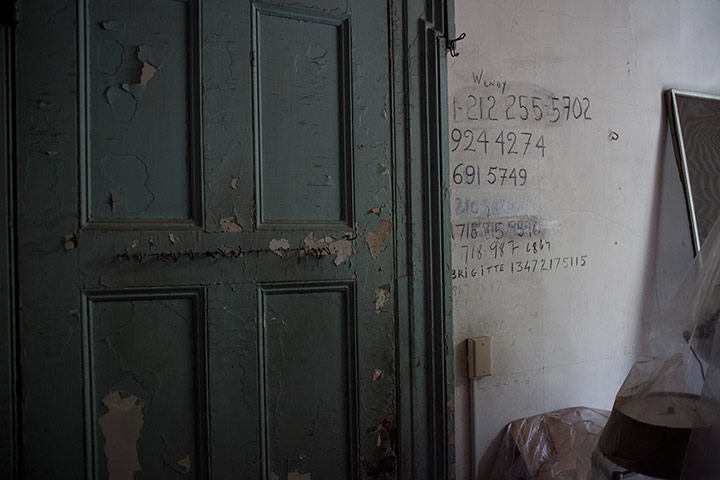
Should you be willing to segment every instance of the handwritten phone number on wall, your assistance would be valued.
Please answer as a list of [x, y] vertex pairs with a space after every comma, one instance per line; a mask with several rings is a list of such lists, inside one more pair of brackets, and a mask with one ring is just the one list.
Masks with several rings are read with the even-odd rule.
[[488, 134], [487, 130], [481, 130], [478, 134], [472, 129], [462, 129], [454, 128], [450, 131], [451, 147], [451, 152], [463, 152], [467, 151], [473, 153], [480, 152], [485, 154], [489, 153], [502, 156], [523, 156], [539, 152], [541, 157], [545, 158], [545, 143], [543, 134], [538, 137], [531, 132], [518, 132], [501, 130], [496, 137], [494, 133]]
[[512, 275], [527, 273], [528, 274], [580, 268], [587, 266], [588, 255], [581, 255], [579, 256], [572, 256], [532, 259], [521, 261], [515, 261], [486, 265], [482, 265], [478, 267], [465, 267], [452, 270], [452, 280], [492, 276], [497, 274], [508, 273]]
[[482, 185], [486, 183], [489, 185], [504, 186], [515, 186], [524, 187], [527, 183], [527, 170], [524, 168], [510, 168], [495, 166], [489, 166], [486, 174], [481, 174], [480, 167], [469, 164], [460, 163], [453, 169], [453, 180], [454, 184], [459, 185], [465, 184], [470, 185], [477, 183], [477, 185]]
[[537, 96], [508, 94], [503, 96], [467, 94], [458, 98], [454, 96], [452, 100], [453, 117], [454, 121], [488, 121], [515, 120], [556, 123], [564, 121], [586, 121], [593, 120], [590, 113], [591, 101], [588, 97], [562, 96], [545, 98]]
[[550, 241], [544, 239], [532, 241], [520, 242], [511, 239], [507, 241], [492, 241], [467, 245], [461, 245], [454, 247], [459, 250], [459, 260], [465, 264], [489, 258], [495, 259], [513, 256], [523, 254], [528, 254], [533, 255], [542, 253], [546, 253], [550, 251]]
[[476, 222], [456, 224], [455, 223], [452, 238], [457, 241], [474, 239], [495, 240], [502, 240], [506, 235], [513, 234], [521, 238], [525, 236], [530, 237], [539, 235], [542, 229], [540, 222], [532, 220], [511, 220], [506, 222]]

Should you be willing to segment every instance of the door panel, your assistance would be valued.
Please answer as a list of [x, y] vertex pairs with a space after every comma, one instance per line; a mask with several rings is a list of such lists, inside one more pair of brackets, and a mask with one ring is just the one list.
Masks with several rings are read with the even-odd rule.
[[[391, 478], [395, 469], [395, 315], [391, 133], [389, 116], [388, 3], [381, 0], [315, 1], [291, 5], [215, 0], [85, 1], [49, 0], [20, 6], [18, 77], [28, 79], [19, 90], [19, 185], [21, 297], [20, 327], [22, 391], [22, 470], [28, 476], [61, 475], [68, 478], [163, 478], [181, 474], [189, 478], [291, 479], [295, 472], [322, 479]], [[50, 47], [37, 38], [41, 30], [53, 41]]]
[[262, 348], [265, 415], [261, 427], [265, 433], [267, 476], [273, 472], [283, 478], [291, 471], [312, 472], [320, 478], [331, 478], [339, 472], [347, 472], [346, 478], [357, 478], [358, 470], [357, 461], [356, 410], [356, 326], [353, 284], [304, 284], [269, 286], [261, 289], [260, 316], [263, 320], [260, 336]]
[[[87, 423], [93, 426], [92, 452], [88, 456], [94, 460], [93, 478], [105, 478], [107, 471], [140, 472], [147, 478], [161, 478], [168, 473], [168, 466], [191, 478], [207, 476], [207, 429], [205, 401], [207, 395], [205, 377], [207, 366], [205, 348], [207, 344], [204, 325], [204, 296], [202, 291], [174, 289], [170, 291], [147, 290], [130, 293], [93, 292], [85, 295], [87, 363], [90, 374], [87, 404], [91, 406]], [[137, 450], [127, 449], [128, 437], [137, 436]]]
[[87, 220], [90, 224], [119, 222], [133, 224], [162, 219], [176, 222], [190, 219], [203, 208], [193, 204], [201, 190], [199, 182], [191, 183], [192, 173], [199, 164], [199, 110], [195, 107], [200, 95], [198, 77], [199, 40], [194, 32], [198, 32], [200, 19], [197, 3], [160, 0], [133, 0], [125, 2], [94, 1], [85, 3], [78, 30], [81, 51], [79, 76], [88, 83], [79, 93], [86, 110], [84, 140], [87, 183]]
[[262, 6], [255, 9], [253, 31], [257, 61], [255, 82], [258, 124], [258, 157], [259, 194], [258, 211], [261, 226], [284, 225], [334, 225], [340, 227], [352, 225], [351, 146], [350, 22], [347, 18], [316, 14], [310, 15], [294, 9]]

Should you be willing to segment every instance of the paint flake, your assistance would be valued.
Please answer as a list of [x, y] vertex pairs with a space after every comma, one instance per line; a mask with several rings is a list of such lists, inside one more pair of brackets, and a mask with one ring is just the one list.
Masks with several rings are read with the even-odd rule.
[[71, 250], [77, 248], [77, 239], [75, 235], [73, 234], [69, 234], [64, 236], [64, 246], [65, 250]]
[[311, 473], [309, 473], [303, 474], [296, 470], [296, 471], [292, 472], [288, 472], [288, 476], [287, 479], [290, 480], [311, 480]]
[[118, 121], [129, 122], [133, 119], [137, 108], [137, 100], [133, 94], [117, 86], [113, 85], [105, 91], [105, 96], [107, 101], [110, 105], [114, 115]]
[[148, 210], [155, 197], [148, 185], [150, 178], [147, 165], [142, 159], [134, 155], [123, 155], [107, 154], [101, 161], [102, 170], [106, 177], [112, 182], [111, 188], [117, 190], [121, 193], [117, 196], [111, 189], [110, 193], [111, 208], [115, 211], [122, 206], [128, 213], [140, 213]]
[[376, 300], [375, 303], [375, 313], [381, 313], [382, 309], [386, 303], [390, 298], [390, 292], [388, 287], [383, 287], [375, 289]]
[[377, 259], [381, 253], [387, 249], [387, 245], [382, 245], [386, 238], [390, 235], [392, 226], [391, 220], [382, 220], [380, 228], [374, 232], [368, 232], [365, 238], [365, 242], [367, 245], [373, 258]]
[[275, 254], [283, 258], [283, 250], [288, 250], [291, 248], [288, 239], [284, 238], [278, 239], [272, 239], [269, 243], [269, 249]]
[[112, 41], [110, 42], [102, 42], [98, 45], [97, 58], [97, 63], [98, 69], [103, 73], [115, 76], [122, 65], [123, 61], [124, 47], [118, 42]]
[[143, 61], [143, 65], [141, 69], [140, 83], [139, 84], [143, 86], [147, 85], [154, 77], [157, 73], [159, 69], [154, 65], [148, 61]]
[[314, 233], [310, 233], [304, 240], [306, 254], [311, 254], [317, 257], [329, 255], [336, 255], [333, 263], [338, 266], [350, 258], [353, 254], [352, 238], [347, 236], [336, 238], [328, 236], [315, 240]]
[[244, 232], [244, 230], [240, 224], [239, 224], [236, 216], [227, 217], [221, 218], [219, 222], [223, 232]]
[[133, 480], [135, 473], [141, 471], [141, 467], [139, 463], [137, 447], [144, 421], [143, 408], [145, 404], [133, 395], [123, 398], [117, 390], [108, 394], [102, 399], [102, 403], [109, 411], [98, 419], [98, 423], [105, 438], [104, 452], [108, 460], [107, 467], [109, 480]]
[[383, 376], [383, 372], [382, 370], [376, 369], [373, 374], [373, 381], [375, 382], [379, 380]]
[[231, 181], [231, 185], [230, 185], [233, 190], [237, 190], [238, 188], [239, 177], [233, 177]]
[[173, 233], [169, 233], [168, 236], [169, 240], [173, 245], [177, 243], [178, 242], [178, 238]]
[[184, 468], [185, 468], [186, 472], [191, 472], [192, 466], [192, 464], [190, 454], [187, 454], [184, 458], [178, 461], [177, 464]]
[[102, 28], [108, 31], [113, 31], [113, 32], [125, 30], [125, 23], [119, 20], [110, 20], [102, 22]]

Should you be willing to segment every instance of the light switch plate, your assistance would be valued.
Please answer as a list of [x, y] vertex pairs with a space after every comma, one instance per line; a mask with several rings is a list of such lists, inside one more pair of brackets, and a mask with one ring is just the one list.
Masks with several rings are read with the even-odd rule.
[[468, 377], [472, 378], [477, 377], [488, 376], [492, 374], [491, 363], [491, 337], [487, 336], [481, 336], [483, 337], [467, 338], [468, 364]]

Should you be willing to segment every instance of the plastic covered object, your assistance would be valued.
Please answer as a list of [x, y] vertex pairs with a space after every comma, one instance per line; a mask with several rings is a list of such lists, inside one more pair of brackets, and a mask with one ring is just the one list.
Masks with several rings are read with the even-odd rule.
[[551, 479], [584, 480], [591, 478], [591, 456], [596, 447], [599, 436], [608, 418], [609, 412], [585, 407], [573, 407], [559, 410], [513, 421], [508, 424], [503, 435], [501, 447], [492, 472], [491, 480], [547, 480]]
[[[604, 456], [629, 471], [664, 479], [695, 478], [720, 479], [718, 463], [718, 391], [720, 387], [717, 332], [717, 325], [720, 312], [720, 222], [716, 222], [685, 276], [675, 296], [659, 317], [650, 322], [648, 339], [641, 355], [630, 371], [617, 396], [609, 419], [598, 446]], [[701, 452], [713, 444], [716, 448], [709, 457]]]

